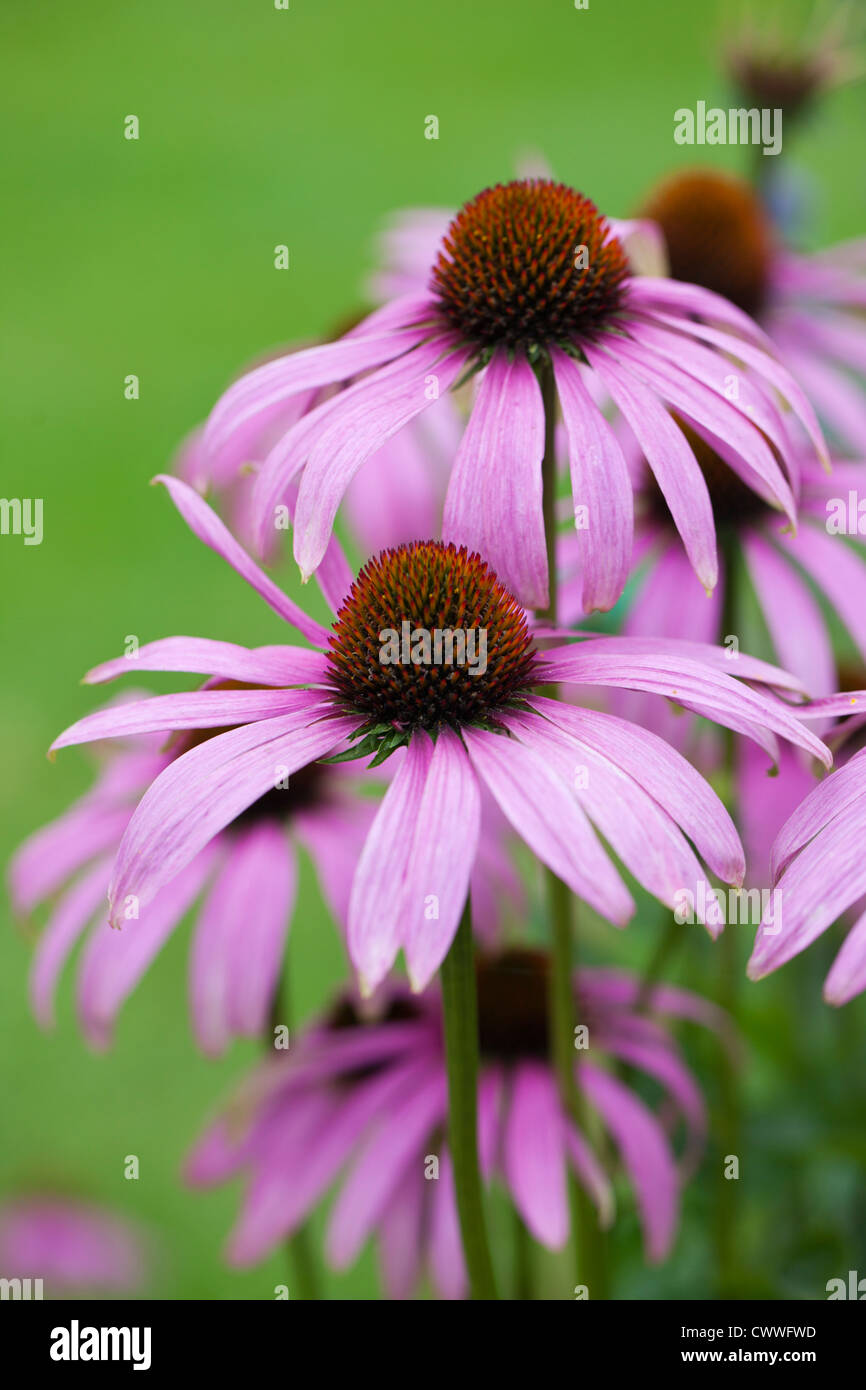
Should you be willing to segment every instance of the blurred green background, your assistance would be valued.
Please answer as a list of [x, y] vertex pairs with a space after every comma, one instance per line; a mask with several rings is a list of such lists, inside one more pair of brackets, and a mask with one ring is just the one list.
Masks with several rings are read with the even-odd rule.
[[[126, 635], [202, 634], [252, 645], [280, 640], [280, 624], [231, 571], [191, 538], [163, 492], [146, 486], [239, 367], [273, 345], [320, 332], [355, 308], [379, 219], [401, 205], [453, 205], [511, 173], [517, 156], [535, 150], [609, 213], [626, 216], [654, 177], [693, 158], [672, 140], [675, 107], [732, 103], [714, 57], [728, 11], [681, 0], [594, 0], [581, 12], [568, 0], [407, 3], [403, 0], [294, 0], [285, 12], [268, 0], [88, 0], [82, 5], [5, 0], [1, 15], [6, 208], [2, 224], [4, 383], [3, 496], [44, 497], [44, 543], [0, 537], [3, 679], [0, 689], [1, 857], [88, 786], [88, 761], [75, 750], [47, 763], [50, 738], [97, 702], [77, 681], [89, 665], [120, 652]], [[237, 1187], [194, 1196], [179, 1185], [179, 1161], [208, 1114], [256, 1052], [239, 1046], [221, 1063], [207, 1063], [193, 1052], [185, 1012], [187, 928], [177, 933], [124, 1010], [112, 1053], [89, 1055], [75, 1028], [68, 970], [55, 1034], [43, 1037], [29, 1016], [24, 994], [30, 944], [8, 919], [0, 936], [2, 1191], [39, 1179], [73, 1187], [144, 1221], [167, 1252], [153, 1293], [168, 1298], [267, 1298], [284, 1275], [280, 1256], [248, 1274], [228, 1271], [219, 1254], [237, 1204]], [[828, 941], [765, 985], [744, 987], [748, 1036], [749, 1161], [740, 1182], [744, 1295], [822, 1298], [826, 1279], [865, 1265], [863, 1000], [834, 1015], [819, 1002]], [[863, 89], [851, 88], [831, 97], [800, 138], [785, 147], [814, 195], [809, 236], [817, 244], [863, 232], [866, 182], [862, 177]], [[714, 1296], [707, 1171], [685, 1191], [683, 1231], [664, 1269], [644, 1270], [634, 1213], [626, 1195], [612, 1243], [616, 1297]], [[307, 866], [292, 942], [295, 1010], [306, 1017], [342, 976], [342, 955]], [[596, 933], [591, 950], [640, 964], [651, 954], [652, 914], [624, 934]], [[371, 1252], [326, 1288], [333, 1298], [378, 1296]], [[696, 935], [681, 971], [713, 990], [713, 949]], [[687, 1037], [686, 1046], [712, 1094], [712, 1051]], [[718, 165], [746, 168], [747, 150], [714, 150]], [[291, 270], [273, 269], [275, 244], [289, 244]], [[140, 1156], [140, 1181], [123, 1180], [123, 1157]], [[140, 376], [140, 400], [123, 399], [126, 374]], [[139, 116], [140, 140], [122, 138], [126, 115]], [[424, 139], [426, 115], [439, 116], [440, 140]]]

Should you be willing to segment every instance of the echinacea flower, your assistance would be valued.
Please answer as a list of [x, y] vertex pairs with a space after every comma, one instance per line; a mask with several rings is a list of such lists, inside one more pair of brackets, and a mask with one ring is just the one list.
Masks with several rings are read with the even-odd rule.
[[[821, 418], [844, 448], [859, 458], [866, 454], [866, 406], [862, 383], [866, 370], [866, 281], [863, 240], [814, 254], [795, 253], [783, 244], [758, 196], [746, 181], [716, 170], [695, 169], [675, 174], [660, 182], [640, 208], [640, 215], [655, 222], [663, 233], [672, 278], [719, 293], [758, 322], [784, 364], [806, 391]], [[711, 345], [717, 341], [711, 328], [700, 334]]]
[[863, 728], [866, 711], [866, 689], [837, 694], [814, 704], [813, 716], [819, 718], [852, 716], [850, 730], [841, 725], [842, 746], [837, 769], [811, 790], [783, 825], [773, 845], [772, 868], [775, 885], [783, 906], [781, 921], [762, 920], [748, 966], [748, 977], [757, 981], [792, 959], [850, 910], [855, 918], [825, 980], [824, 997], [828, 1003], [842, 1006], [866, 988], [866, 750], [863, 746]]
[[[384, 979], [402, 946], [413, 987], [422, 990], [445, 957], [458, 926], [479, 852], [482, 798], [485, 789], [518, 835], [561, 880], [608, 919], [623, 925], [634, 911], [631, 896], [592, 828], [595, 824], [640, 883], [667, 904], [680, 889], [706, 881], [696, 851], [726, 883], [743, 881], [742, 850], [732, 822], [715, 794], [687, 762], [647, 731], [538, 692], [549, 683], [652, 690], [757, 740], [773, 755], [778, 734], [829, 763], [830, 753], [775, 692], [799, 693], [799, 683], [779, 669], [741, 655], [736, 679], [727, 673], [724, 650], [698, 644], [593, 638], [539, 652], [523, 611], [480, 557], [442, 542], [419, 543], [385, 552], [362, 568], [330, 630], [312, 622], [251, 560], [197, 493], [175, 478], [161, 479], [196, 536], [227, 560], [278, 613], [318, 645], [319, 651], [287, 645], [250, 649], [178, 636], [140, 648], [137, 669], [194, 670], [235, 686], [160, 696], [91, 714], [61, 735], [54, 746], [167, 730], [221, 730], [174, 759], [146, 791], [122, 837], [109, 888], [109, 921], [120, 926], [130, 899], [140, 911], [190, 866], [214, 838], [275, 785], [274, 781], [351, 747], [379, 763], [400, 747], [405, 750], [364, 842], [348, 899], [348, 950], [367, 991]], [[129, 671], [123, 656], [91, 672], [89, 680], [105, 680]]]
[[[293, 550], [305, 578], [315, 571], [325, 555], [339, 505], [351, 480], [384, 443], [469, 374], [484, 369], [450, 477], [442, 536], [483, 555], [520, 603], [543, 608], [548, 602], [547, 554], [542, 502], [546, 420], [558, 395], [569, 443], [572, 489], [585, 561], [586, 608], [610, 608], [628, 577], [632, 538], [632, 487], [618, 441], [592, 395], [603, 387], [639, 439], [675, 519], [695, 571], [709, 591], [718, 577], [710, 498], [691, 447], [668, 413], [673, 408], [699, 432], [729, 440], [730, 466], [794, 520], [794, 494], [770, 444], [785, 462], [790, 451], [789, 427], [776, 402], [782, 399], [802, 422], [822, 457], [824, 446], [811, 407], [792, 378], [767, 350], [767, 339], [746, 314], [705, 289], [632, 273], [622, 243], [591, 201], [570, 187], [542, 179], [526, 179], [486, 189], [457, 212], [430, 272], [428, 285], [374, 311], [348, 338], [275, 361], [243, 377], [216, 403], [202, 445], [220, 470], [245, 458], [249, 445], [301, 393], [355, 377], [353, 385], [306, 413], [272, 448], [258, 475], [254, 498], [261, 542], [268, 534], [287, 488], [299, 478]], [[734, 355], [743, 387], [736, 400], [726, 390]]]
[[[288, 777], [275, 772], [273, 785], [226, 824], [144, 908], [129, 895], [121, 904], [120, 918], [127, 930], [115, 931], [108, 926], [106, 900], [113, 861], [137, 802], [161, 773], [194, 744], [214, 734], [206, 727], [165, 747], [165, 739], [156, 732], [119, 740], [110, 747], [93, 787], [58, 819], [34, 833], [17, 851], [9, 868], [12, 905], [23, 917], [50, 897], [53, 906], [34, 953], [29, 990], [34, 1014], [44, 1028], [53, 1025], [55, 992], [62, 969], [82, 934], [87, 937], [77, 974], [77, 1008], [82, 1031], [94, 1048], [108, 1046], [119, 1011], [193, 903], [202, 897], [189, 953], [190, 1016], [197, 1044], [206, 1055], [219, 1055], [233, 1036], [261, 1038], [276, 994], [295, 905], [298, 848], [309, 854], [331, 915], [343, 928], [354, 866], [375, 812], [375, 803], [360, 796], [361, 784], [374, 782], [351, 765], [344, 767], [312, 763]], [[113, 706], [121, 722], [128, 703]]]
[[844, 2], [831, 6], [816, 2], [810, 20], [799, 28], [791, 25], [789, 14], [777, 10], [768, 17], [764, 10], [754, 7], [725, 45], [725, 65], [741, 96], [750, 106], [782, 110], [785, 123], [799, 118], [808, 111], [822, 94], [863, 76], [866, 70], [862, 53], [853, 46], [860, 35], [852, 22], [853, 8]]
[[139, 1289], [145, 1279], [150, 1259], [145, 1241], [133, 1225], [99, 1206], [65, 1196], [42, 1192], [18, 1196], [0, 1205], [0, 1275], [5, 1279], [42, 1279], [45, 1298], [109, 1297], [113, 1294], [129, 1294]]
[[[292, 1055], [262, 1065], [198, 1142], [185, 1167], [193, 1186], [217, 1184], [241, 1172], [247, 1179], [242, 1209], [228, 1244], [228, 1259], [241, 1266], [255, 1263], [297, 1228], [318, 1201], [344, 1175], [329, 1218], [325, 1255], [336, 1269], [351, 1265], [370, 1236], [376, 1236], [385, 1290], [392, 1299], [410, 1297], [427, 1271], [438, 1294], [455, 1299], [467, 1293], [448, 1143], [445, 1066], [439, 996], [432, 990], [419, 998], [393, 985], [365, 1011], [347, 994], [302, 1035]], [[699, 1155], [705, 1131], [704, 1099], [676, 1044], [656, 1015], [669, 1014], [723, 1030], [727, 1022], [715, 1007], [690, 992], [661, 986], [650, 993], [648, 1016], [635, 1010], [640, 981], [619, 971], [584, 969], [576, 996], [577, 1016], [587, 1028], [588, 1047], [576, 1055], [576, 1078], [584, 1100], [596, 1109], [619, 1154], [636, 1199], [648, 1262], [664, 1260], [675, 1238], [681, 1185]], [[593, 1199], [605, 1226], [613, 1219], [613, 1193], [609, 1177], [580, 1128], [563, 1110], [548, 1058], [548, 960], [542, 952], [512, 950], [478, 958], [476, 966], [481, 1060], [478, 1097], [479, 1151], [484, 1180], [502, 1182], [533, 1237], [552, 1250], [565, 1245], [569, 1228], [566, 1176], [570, 1168]], [[673, 1126], [614, 1074], [609, 1064], [624, 1064], [651, 1080], [673, 1110]], [[679, 1164], [670, 1137], [683, 1122], [686, 1152]]]

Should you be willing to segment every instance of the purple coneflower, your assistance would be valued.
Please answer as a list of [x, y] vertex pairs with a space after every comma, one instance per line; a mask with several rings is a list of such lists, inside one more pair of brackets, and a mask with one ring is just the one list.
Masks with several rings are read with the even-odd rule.
[[[330, 912], [343, 929], [354, 867], [375, 812], [375, 803], [359, 797], [360, 783], [374, 780], [355, 768], [312, 763], [288, 777], [275, 772], [274, 784], [228, 823], [170, 880], [160, 888], [144, 910], [130, 895], [121, 900], [118, 917], [127, 930], [113, 932], [107, 923], [106, 896], [114, 859], [136, 805], [152, 783], [191, 747], [214, 735], [210, 726], [176, 741], [167, 751], [158, 733], [122, 739], [112, 746], [93, 787], [60, 818], [36, 832], [15, 853], [9, 875], [13, 907], [24, 916], [51, 897], [52, 909], [35, 951], [30, 980], [31, 1005], [38, 1021], [46, 1028], [53, 1024], [55, 991], [62, 969], [80, 937], [88, 933], [77, 976], [77, 1010], [82, 1029], [92, 1047], [108, 1047], [120, 1009], [196, 899], [203, 897], [190, 948], [189, 979], [190, 1016], [198, 1045], [208, 1056], [220, 1054], [233, 1036], [262, 1037], [276, 995], [294, 908], [297, 883], [297, 847], [309, 853]], [[113, 706], [121, 721], [129, 703]]]
[[783, 110], [786, 126], [809, 111], [822, 94], [862, 77], [866, 71], [863, 55], [854, 46], [862, 36], [862, 18], [857, 25], [853, 7], [846, 3], [828, 4], [815, 3], [807, 23], [792, 27], [789, 16], [753, 5], [725, 46], [725, 65], [741, 96], [750, 106]]
[[[672, 175], [657, 186], [641, 209], [641, 215], [656, 222], [663, 234], [673, 279], [694, 284], [723, 296], [758, 322], [781, 359], [807, 391], [809, 397], [841, 446], [859, 458], [866, 454], [866, 409], [862, 382], [866, 371], [866, 326], [862, 315], [866, 305], [865, 242], [860, 241], [812, 255], [798, 254], [783, 246], [760, 199], [747, 182], [729, 174], [698, 169]], [[711, 345], [717, 340], [709, 328], [702, 335]]]
[[[405, 750], [364, 843], [349, 895], [348, 951], [368, 991], [385, 977], [402, 946], [413, 987], [423, 989], [445, 957], [460, 921], [479, 850], [482, 796], [487, 791], [515, 831], [560, 880], [609, 920], [623, 925], [634, 911], [631, 896], [595, 833], [595, 825], [638, 881], [667, 904], [682, 887], [696, 888], [705, 874], [693, 848], [725, 883], [743, 881], [742, 848], [726, 810], [697, 772], [662, 741], [637, 726], [540, 693], [549, 683], [650, 690], [753, 738], [774, 755], [777, 734], [829, 763], [829, 752], [775, 692], [801, 693], [798, 681], [776, 668], [741, 654], [734, 679], [723, 650], [698, 644], [595, 638], [539, 652], [520, 606], [479, 556], [439, 541], [388, 550], [361, 569], [330, 630], [309, 619], [251, 560], [197, 493], [175, 478], [162, 479], [194, 533], [227, 560], [278, 613], [318, 646], [318, 651], [287, 645], [250, 650], [224, 643], [175, 636], [139, 649], [137, 669], [197, 670], [233, 687], [153, 697], [89, 715], [62, 734], [53, 747], [156, 731], [219, 730], [172, 760], [145, 793], [122, 837], [109, 888], [110, 922], [122, 926], [129, 901], [140, 911], [190, 866], [212, 841], [285, 777], [351, 747], [379, 763], [399, 748]], [[130, 662], [122, 656], [89, 673], [92, 682], [128, 673]], [[434, 645], [450, 633], [458, 654], [437, 662]]]
[[811, 717], [854, 716], [833, 735], [840, 741], [837, 769], [806, 796], [780, 830], [772, 849], [772, 872], [783, 907], [781, 924], [770, 920], [770, 913], [762, 921], [748, 966], [749, 978], [759, 980], [800, 953], [849, 910], [855, 918], [826, 978], [823, 996], [829, 1004], [842, 1005], [866, 989], [866, 856], [863, 851], [866, 834], [866, 749], [863, 745], [866, 690], [860, 689], [815, 702]]
[[[351, 1264], [371, 1235], [378, 1241], [383, 1279], [389, 1298], [410, 1297], [426, 1269], [438, 1294], [459, 1299], [467, 1290], [446, 1127], [446, 1084], [441, 1007], [435, 990], [418, 997], [394, 985], [365, 1011], [348, 995], [303, 1034], [293, 1056], [261, 1066], [197, 1145], [186, 1166], [193, 1185], [211, 1185], [243, 1172], [248, 1180], [241, 1214], [229, 1241], [228, 1260], [237, 1265], [254, 1264], [297, 1227], [345, 1171], [330, 1217], [325, 1247], [330, 1264], [339, 1269]], [[567, 1173], [570, 1168], [596, 1204], [604, 1226], [614, 1217], [612, 1184], [584, 1134], [562, 1108], [549, 1058], [548, 1015], [549, 962], [540, 951], [514, 950], [476, 959], [481, 1064], [477, 1107], [481, 1165], [485, 1181], [502, 1181], [529, 1232], [548, 1249], [562, 1248], [568, 1237]], [[675, 1238], [681, 1184], [700, 1154], [705, 1128], [704, 1100], [675, 1042], [657, 1018], [635, 1010], [641, 984], [622, 972], [587, 969], [581, 972], [576, 1015], [588, 1031], [588, 1047], [575, 1068], [582, 1099], [596, 1110], [616, 1148], [635, 1195], [649, 1262], [664, 1260]], [[721, 1030], [727, 1025], [719, 1011], [693, 993], [658, 986], [646, 1002], [652, 1013], [684, 1017]], [[673, 1109], [666, 1122], [609, 1068], [613, 1061], [651, 1078]], [[678, 1164], [669, 1135], [683, 1121], [686, 1151]]]
[[[313, 573], [324, 558], [339, 504], [356, 472], [384, 443], [468, 374], [483, 369], [470, 418], [454, 461], [445, 506], [443, 537], [482, 553], [521, 603], [543, 608], [548, 604], [548, 560], [543, 508], [542, 463], [557, 396], [568, 436], [575, 515], [585, 555], [587, 608], [610, 608], [627, 578], [632, 544], [632, 487], [619, 442], [592, 396], [601, 387], [609, 393], [643, 447], [700, 580], [711, 591], [717, 579], [715, 534], [709, 494], [690, 444], [669, 414], [672, 408], [700, 434], [727, 440], [731, 468], [793, 520], [795, 498], [780, 462], [790, 455], [790, 429], [776, 402], [782, 399], [802, 422], [822, 457], [824, 446], [812, 409], [786, 370], [772, 357], [766, 337], [745, 313], [705, 289], [632, 273], [621, 241], [590, 200], [566, 185], [532, 178], [485, 189], [454, 217], [425, 286], [373, 312], [348, 338], [272, 362], [241, 379], [218, 402], [207, 425], [203, 447], [217, 469], [245, 458], [251, 438], [261, 435], [297, 395], [357, 376], [353, 385], [305, 414], [272, 448], [259, 473], [254, 500], [262, 539], [268, 536], [287, 488], [299, 476], [293, 551], [305, 577]], [[733, 374], [743, 383], [736, 399], [728, 386]]]

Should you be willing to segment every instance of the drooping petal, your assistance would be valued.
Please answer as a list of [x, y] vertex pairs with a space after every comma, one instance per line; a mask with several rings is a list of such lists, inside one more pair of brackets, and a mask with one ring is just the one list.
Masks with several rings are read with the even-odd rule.
[[327, 647], [330, 635], [328, 630], [311, 618], [280, 589], [254, 562], [230, 533], [223, 523], [196, 491], [180, 480], [169, 475], [159, 475], [154, 481], [165, 485], [176, 507], [197, 538], [221, 557], [258, 593], [273, 610], [316, 646]]
[[[304, 577], [311, 575], [321, 562], [340, 502], [357, 471], [388, 439], [431, 405], [438, 395], [433, 394], [430, 377], [435, 378], [437, 394], [449, 389], [466, 364], [466, 352], [446, 337], [426, 344], [392, 367], [383, 370], [337, 397], [327, 421], [306, 448], [306, 464], [300, 481], [294, 531], [294, 555]], [[267, 484], [275, 474], [269, 456], [261, 475], [262, 496], [267, 497]]]
[[839, 1006], [848, 1002], [866, 988], [866, 913], [863, 913], [850, 930], [832, 965], [825, 982], [823, 996], [827, 1003]]
[[553, 680], [648, 690], [662, 695], [735, 731], [746, 733], [767, 747], [761, 731], [771, 730], [830, 766], [830, 751], [806, 729], [789, 707], [780, 700], [756, 691], [707, 665], [681, 657], [676, 661], [667, 656], [654, 657], [637, 651], [631, 656], [615, 655], [613, 646], [607, 651], [605, 642], [590, 642], [578, 647], [553, 649], [544, 653], [543, 671]]
[[[445, 728], [438, 734], [424, 785], [414, 833], [405, 867], [405, 913], [403, 940], [409, 978], [415, 991], [424, 989], [444, 959], [457, 930], [466, 899], [480, 834], [481, 798], [479, 783], [458, 737]], [[398, 870], [402, 853], [397, 845], [391, 855], [392, 867]]]
[[772, 860], [773, 875], [776, 879], [786, 868], [795, 855], [831, 820], [854, 812], [866, 798], [866, 750], [861, 750], [848, 761], [834, 770], [831, 776], [816, 785], [809, 795], [800, 803], [780, 831], [773, 847]]
[[605, 1230], [612, 1225], [615, 1213], [615, 1197], [612, 1185], [603, 1167], [592, 1149], [582, 1134], [572, 1125], [565, 1123], [565, 1141], [568, 1155], [579, 1181], [593, 1201], [596, 1207], [600, 1227]]
[[507, 1183], [515, 1203], [530, 1232], [547, 1248], [560, 1249], [568, 1238], [569, 1220], [566, 1184], [566, 1158], [563, 1117], [554, 1077], [547, 1065], [522, 1061], [515, 1070], [505, 1126], [504, 1147], [504, 1168]]
[[410, 1298], [420, 1277], [422, 1252], [424, 1248], [424, 1214], [425, 1182], [422, 1174], [410, 1172], [393, 1194], [380, 1223], [379, 1242], [380, 1263], [385, 1291], [389, 1300], [405, 1300]]
[[284, 828], [265, 821], [234, 837], [220, 872], [213, 883], [195, 929], [190, 956], [190, 1005], [197, 1042], [206, 1055], [215, 1056], [223, 1052], [232, 1035], [260, 1038], [278, 985], [296, 887], [295, 864]]
[[578, 1082], [597, 1108], [614, 1138], [633, 1184], [643, 1227], [647, 1259], [654, 1263], [663, 1259], [671, 1248], [677, 1225], [679, 1203], [678, 1180], [675, 1161], [661, 1126], [646, 1105], [622, 1082], [589, 1062], [581, 1062]]
[[788, 961], [810, 944], [849, 907], [858, 902], [866, 892], [866, 857], [863, 853], [863, 817], [849, 815], [836, 817], [804, 848], [779, 879], [759, 929], [747, 969], [749, 979], [759, 979]]
[[634, 903], [571, 791], [548, 765], [543, 749], [537, 752], [525, 742], [476, 729], [465, 731], [466, 748], [476, 769], [512, 825], [529, 846], [570, 888], [615, 924], [624, 925], [633, 911]]
[[445, 503], [442, 538], [479, 553], [514, 594], [529, 607], [546, 607], [548, 600], [547, 554], [542, 504], [542, 462], [545, 434], [543, 401], [535, 373], [524, 356], [517, 352], [511, 361], [504, 350], [497, 351], [481, 377], [471, 415], [455, 459]]
[[646, 310], [648, 305], [663, 306], [676, 315], [678, 326], [691, 324], [693, 315], [723, 324], [741, 334], [744, 340], [754, 342], [772, 352], [772, 345], [768, 337], [752, 318], [721, 295], [704, 287], [666, 277], [641, 276], [629, 280], [628, 293], [630, 307]]
[[827, 466], [829, 461], [827, 447], [818, 421], [811, 403], [798, 384], [799, 379], [810, 381], [810, 376], [797, 372], [797, 380], [775, 355], [775, 348], [759, 330], [758, 345], [719, 329], [701, 319], [687, 318], [659, 313], [653, 310], [653, 318], [676, 329], [680, 332], [709, 342], [744, 362], [771, 385], [792, 410], [808, 436], [822, 465]]
[[[792, 523], [796, 522], [796, 509], [790, 484], [760, 431], [740, 410], [737, 403], [683, 372], [681, 368], [651, 354], [645, 349], [623, 340], [607, 349], [616, 360], [637, 374], [700, 432], [709, 431], [712, 436], [728, 444], [736, 460], [745, 462], [749, 469], [736, 468], [739, 473], [749, 472], [746, 482], [772, 505], [784, 510]], [[723, 364], [719, 365], [719, 390], [724, 386]]]
[[133, 895], [142, 905], [175, 876], [214, 836], [281, 779], [331, 751], [341, 739], [353, 731], [356, 721], [348, 718], [320, 718], [330, 707], [312, 704], [308, 708], [214, 736], [173, 761], [149, 788], [133, 815], [120, 844], [110, 890], [113, 920], [122, 920], [122, 902]]
[[747, 740], [739, 740], [736, 752], [736, 795], [739, 812], [738, 818], [747, 854], [749, 887], [770, 888], [773, 881], [771, 864], [773, 844], [781, 827], [816, 784], [816, 778], [797, 751], [784, 745], [780, 746], [778, 762], [775, 768], [755, 745]]
[[141, 733], [188, 729], [222, 728], [252, 723], [310, 707], [310, 695], [304, 690], [207, 690], [155, 696], [142, 700], [110, 705], [79, 720], [60, 735], [51, 746], [52, 751], [105, 738], [122, 737]]
[[866, 660], [866, 606], [862, 598], [866, 590], [866, 561], [843, 539], [813, 525], [805, 525], [796, 536], [787, 538], [787, 545], [793, 555], [829, 599], [839, 617], [850, 633], [862, 657]]
[[78, 978], [78, 1008], [82, 1030], [94, 1048], [103, 1049], [109, 1045], [115, 1021], [123, 1004], [201, 890], [214, 862], [214, 852], [211, 846], [189, 864], [147, 904], [127, 904], [129, 915], [119, 931], [102, 922], [90, 936], [80, 962]]
[[418, 1066], [392, 1068], [343, 1094], [317, 1090], [312, 1095], [319, 1108], [302, 1127], [287, 1128], [282, 1112], [277, 1118], [273, 1134], [248, 1195], [240, 1222], [233, 1233], [230, 1248], [231, 1262], [246, 1265], [255, 1263], [278, 1241], [290, 1235], [324, 1193], [378, 1118], [398, 1107], [420, 1075]]
[[399, 1104], [391, 1106], [386, 1118], [366, 1144], [343, 1186], [332, 1211], [326, 1239], [327, 1257], [338, 1268], [346, 1267], [355, 1258], [364, 1242], [387, 1208], [392, 1193], [401, 1185], [414, 1162], [421, 1168], [424, 1161], [425, 1146], [434, 1129], [444, 1118], [447, 1103], [445, 1079], [438, 1064], [432, 1071], [426, 1064], [416, 1068], [411, 1092]]
[[[631, 480], [624, 456], [615, 435], [584, 384], [578, 363], [556, 348], [551, 353], [559, 398], [568, 439], [572, 491], [577, 528], [575, 533], [582, 579], [581, 607], [584, 612], [610, 609], [622, 593], [628, 576], [633, 546], [633, 497]], [[588, 525], [582, 526], [583, 517], [577, 510], [586, 507]]]
[[130, 808], [103, 804], [95, 800], [87, 800], [77, 804], [59, 818], [38, 830], [21, 845], [12, 860], [9, 871], [10, 893], [15, 912], [26, 914], [60, 887], [69, 876], [93, 859], [116, 846], [129, 820]]
[[297, 352], [264, 364], [233, 383], [216, 404], [207, 423], [201, 450], [212, 466], [225, 475], [234, 472], [249, 456], [254, 443], [279, 416], [293, 397], [308, 390], [344, 380], [394, 358], [423, 336], [418, 332], [401, 330], [428, 310], [429, 297], [413, 294], [397, 305], [389, 306], [392, 321], [387, 325], [368, 320], [369, 337], [357, 335]]
[[726, 882], [741, 883], [744, 872], [743, 849], [733, 821], [715, 791], [689, 761], [652, 732], [609, 714], [535, 696], [533, 702], [545, 716], [571, 731], [576, 737], [621, 767], [662, 805], [692, 840], [710, 868]]
[[[402, 941], [406, 894], [407, 862], [421, 806], [424, 786], [434, 747], [425, 735], [411, 740], [394, 779], [385, 794], [364, 845], [353, 882], [349, 906], [347, 941], [350, 957], [361, 978], [362, 989], [371, 992], [391, 968]], [[398, 870], [394, 870], [394, 854], [403, 848]]]
[[288, 686], [320, 682], [326, 673], [326, 658], [322, 653], [292, 646], [269, 646], [252, 649], [210, 639], [176, 636], [146, 644], [130, 654], [106, 662], [88, 672], [84, 679], [87, 684], [95, 684], [144, 670], [203, 674], [263, 686]]
[[31, 1007], [39, 1024], [46, 1029], [54, 1026], [54, 994], [59, 975], [70, 952], [89, 921], [101, 904], [107, 904], [107, 887], [111, 866], [111, 858], [100, 858], [84, 875], [63, 894], [41, 935], [34, 955], [30, 975], [29, 990]]
[[[720, 581], [710, 595], [706, 594], [692, 568], [678, 536], [674, 535], [649, 560], [640, 579], [622, 627], [623, 636], [654, 640], [670, 638], [707, 644], [719, 642], [725, 582], [724, 564], [720, 556]], [[610, 711], [634, 724], [651, 730], [686, 755], [693, 753], [698, 736], [694, 720], [687, 720], [668, 703], [644, 692], [623, 690], [610, 692]]]
[[452, 1160], [447, 1149], [441, 1153], [438, 1180], [432, 1184], [429, 1243], [430, 1249], [430, 1265], [432, 1280], [440, 1296], [447, 1300], [458, 1300], [465, 1297], [468, 1284], [457, 1210]]
[[598, 374], [638, 440], [665, 500], [695, 572], [707, 591], [712, 591], [717, 581], [718, 573], [713, 512], [706, 480], [683, 434], [659, 401], [658, 397], [630, 372], [620, 367], [608, 354], [587, 345], [584, 349], [588, 362]]
[[799, 578], [791, 564], [756, 531], [747, 531], [742, 540], [747, 566], [776, 650], [784, 666], [796, 674], [813, 695], [825, 695], [833, 690], [835, 683], [835, 662], [828, 630], [820, 610], [808, 588]]
[[566, 729], [548, 720], [539, 722], [536, 715], [509, 717], [509, 727], [522, 731], [527, 720], [533, 720], [535, 747], [546, 747], [548, 756], [564, 781], [569, 780], [576, 789], [576, 796], [596, 827], [642, 886], [667, 905], [674, 907], [681, 892], [687, 889], [695, 901], [700, 890], [709, 891], [710, 886], [692, 849], [674, 822], [644, 789], [616, 764], [571, 736]]

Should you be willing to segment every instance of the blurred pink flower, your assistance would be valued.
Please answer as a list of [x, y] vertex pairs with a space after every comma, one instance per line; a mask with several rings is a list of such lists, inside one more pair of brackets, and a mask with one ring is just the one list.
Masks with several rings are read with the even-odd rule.
[[[389, 1298], [410, 1297], [426, 1269], [438, 1294], [457, 1299], [467, 1292], [448, 1145], [445, 1066], [438, 994], [432, 990], [419, 997], [395, 987], [385, 991], [366, 1012], [348, 995], [303, 1034], [293, 1056], [260, 1067], [197, 1144], [186, 1165], [187, 1178], [195, 1186], [212, 1185], [241, 1172], [248, 1178], [242, 1210], [227, 1247], [230, 1263], [253, 1264], [294, 1231], [329, 1188], [346, 1172], [329, 1219], [325, 1254], [336, 1269], [351, 1265], [370, 1236], [377, 1236], [384, 1284]], [[725, 1017], [704, 999], [683, 990], [657, 986], [647, 1002], [650, 1016], [635, 1010], [640, 981], [617, 971], [585, 969], [581, 972], [577, 1017], [588, 1029], [589, 1046], [575, 1068], [580, 1089], [614, 1142], [635, 1195], [649, 1262], [664, 1260], [675, 1238], [681, 1184], [699, 1156], [706, 1130], [702, 1095], [676, 1044], [655, 1015], [667, 1013], [726, 1031]], [[565, 1173], [571, 1168], [596, 1205], [604, 1226], [613, 1220], [613, 1193], [609, 1177], [583, 1134], [562, 1110], [548, 1057], [546, 956], [517, 949], [479, 959], [477, 966], [481, 1068], [478, 1102], [480, 1164], [485, 1181], [501, 1180], [533, 1237], [552, 1250], [565, 1245], [569, 1226]], [[655, 1081], [670, 1107], [666, 1121], [613, 1073], [609, 1063], [625, 1064]], [[685, 1132], [684, 1158], [678, 1166], [669, 1136], [682, 1122]]]
[[45, 1297], [52, 1298], [136, 1292], [145, 1281], [150, 1261], [145, 1244], [133, 1225], [100, 1207], [64, 1197], [38, 1195], [18, 1197], [0, 1206], [0, 1275], [5, 1278], [43, 1279]]

